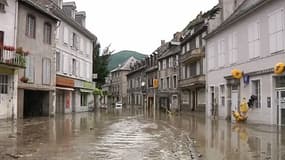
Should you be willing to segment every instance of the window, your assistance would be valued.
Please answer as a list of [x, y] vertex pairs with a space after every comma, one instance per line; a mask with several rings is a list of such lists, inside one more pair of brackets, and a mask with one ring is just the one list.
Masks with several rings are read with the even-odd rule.
[[33, 83], [34, 81], [34, 61], [32, 56], [26, 56], [26, 64], [25, 73], [25, 77], [28, 78], [28, 82], [29, 82]]
[[169, 68], [172, 68], [173, 66], [173, 57], [171, 57], [173, 56], [169, 57]]
[[34, 38], [36, 37], [35, 32], [36, 34], [36, 21], [35, 17], [31, 15], [27, 15], [26, 22], [26, 36], [31, 37], [29, 38]]
[[61, 61], [60, 56], [61, 56], [60, 52], [56, 52], [56, 71], [59, 72], [61, 71], [60, 67], [61, 69], [60, 63], [60, 59]]
[[284, 27], [284, 16], [283, 9], [280, 9], [274, 12], [270, 15], [269, 16], [269, 21], [268, 19], [269, 25], [269, 43], [270, 53], [278, 52], [279, 51], [284, 49], [283, 43], [284, 43], [283, 33]]
[[162, 69], [166, 69], [166, 59], [161, 60], [163, 61], [163, 64]]
[[261, 108], [261, 93], [260, 84], [260, 80], [252, 80], [252, 95], [256, 96], [256, 100], [254, 100], [254, 107], [259, 108]]
[[218, 41], [218, 63], [219, 67], [223, 67], [225, 64], [225, 43], [224, 39], [222, 39]]
[[66, 44], [67, 45], [69, 41], [69, 32], [67, 27], [64, 27], [63, 33], [64, 37], [64, 44]]
[[166, 68], [169, 68], [169, 58], [166, 58]]
[[215, 55], [214, 50], [215, 52], [214, 47], [214, 45], [212, 44], [210, 44], [208, 48], [208, 53], [207, 51], [208, 55], [208, 70], [211, 70], [215, 68]]
[[196, 43], [195, 47], [198, 48], [200, 47], [200, 37], [198, 35], [196, 38]]
[[51, 60], [47, 58], [44, 58], [43, 61], [43, 84], [50, 84], [51, 78]]
[[81, 93], [81, 106], [87, 106], [87, 99], [88, 93]]
[[47, 23], [45, 23], [44, 26], [44, 43], [51, 44], [51, 38], [52, 32], [52, 28], [51, 24]]
[[260, 33], [259, 23], [258, 21], [253, 23], [248, 26], [248, 35], [249, 51], [249, 56], [250, 60], [251, 58], [255, 58], [259, 56], [260, 56], [260, 45], [259, 47]]
[[225, 85], [220, 85], [220, 104], [223, 108], [225, 105]]
[[177, 86], [177, 76], [175, 74], [173, 77], [173, 88], [175, 88], [176, 90]]
[[197, 64], [196, 63], [192, 63], [191, 65], [190, 63], [190, 77], [192, 77], [197, 75]]
[[72, 36], [72, 48], [76, 49], [77, 51], [79, 48], [79, 38], [77, 34], [75, 33], [73, 33]]
[[167, 78], [167, 87], [169, 90], [170, 86], [170, 80], [168, 76]]
[[160, 83], [160, 88], [163, 89], [164, 89], [164, 83], [163, 85], [164, 82], [162, 77]]
[[1, 3], [0, 4], [0, 12], [6, 13], [5, 12], [5, 5]]
[[233, 32], [233, 33], [229, 35], [229, 63], [232, 64], [237, 62], [237, 56], [238, 52], [237, 47], [237, 32]]
[[8, 6], [7, 0], [0, 0], [0, 12], [5, 13], [5, 6]]
[[72, 74], [75, 75], [76, 75], [76, 59], [73, 58], [72, 61]]
[[8, 94], [8, 75], [0, 75], [0, 94]]
[[[4, 32], [2, 31], [0, 31], [0, 46], [3, 46], [4, 44]], [[0, 49], [0, 55], [2, 55], [2, 49]]]

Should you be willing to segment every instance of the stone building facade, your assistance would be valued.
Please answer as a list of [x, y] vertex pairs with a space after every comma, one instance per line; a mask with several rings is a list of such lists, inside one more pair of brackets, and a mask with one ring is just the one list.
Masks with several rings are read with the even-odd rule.
[[127, 91], [128, 95], [128, 104], [132, 106], [136, 106], [145, 107], [147, 99], [146, 98], [146, 75], [145, 71], [146, 65], [146, 61], [144, 60], [136, 62], [133, 66], [132, 64], [130, 72], [127, 75], [128, 87]]
[[178, 81], [179, 67], [179, 54], [181, 49], [180, 48], [180, 33], [176, 33], [174, 39], [169, 42], [166, 43], [162, 43], [158, 54], [158, 74], [159, 85], [157, 97], [158, 97], [159, 108], [166, 110], [176, 111], [180, 110], [179, 103]]
[[22, 47], [30, 52], [26, 57], [26, 66], [25, 70], [20, 70], [19, 72], [18, 99], [18, 117], [39, 116], [44, 116], [53, 115], [55, 111], [55, 55], [54, 57], [55, 49], [55, 41], [54, 41], [57, 19], [51, 12], [34, 1], [30, 0], [19, 0], [18, 8], [17, 47]]

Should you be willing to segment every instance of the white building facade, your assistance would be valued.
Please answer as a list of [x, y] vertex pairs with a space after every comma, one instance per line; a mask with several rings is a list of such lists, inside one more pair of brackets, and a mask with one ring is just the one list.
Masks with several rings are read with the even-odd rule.
[[56, 10], [55, 14], [60, 17], [61, 21], [60, 26], [58, 27], [56, 39], [56, 60], [57, 82], [57, 98], [56, 105], [57, 109], [56, 112], [60, 113], [81, 112], [88, 111], [88, 107], [94, 107], [93, 89], [96, 88], [92, 82], [93, 48], [93, 43], [96, 42], [96, 37], [85, 28], [85, 12], [76, 12], [76, 7], [75, 2], [67, 2], [63, 3], [62, 10]]
[[13, 64], [18, 64], [14, 61], [10, 64], [8, 60], [13, 58], [18, 55], [16, 55], [15, 51], [8, 51], [6, 47], [9, 46], [15, 49], [16, 45], [17, 21], [17, 14], [18, 2], [15, 0], [2, 0], [0, 3], [0, 17], [1, 21], [0, 26], [0, 119], [11, 118], [17, 118], [17, 99], [18, 75], [18, 71], [19, 67], [17, 67]]
[[[228, 17], [221, 17], [222, 14], [217, 15], [215, 20], [209, 22], [210, 32], [207, 38], [206, 52], [207, 60], [207, 72], [206, 81], [207, 99], [206, 114], [209, 116], [213, 115], [222, 118], [230, 118], [232, 110], [238, 110], [242, 98], [245, 97], [248, 101], [253, 95], [257, 97], [248, 113], [248, 122], [253, 123], [274, 124], [285, 125], [285, 75], [275, 75], [273, 72], [274, 65], [279, 62], [285, 62], [285, 43], [284, 39], [285, 35], [284, 27], [285, 17], [284, 15], [285, 1], [279, 0], [271, 1], [257, 0], [255, 1], [248, 1], [240, 2], [240, 6], [233, 6], [238, 4], [228, 5], [224, 5], [223, 11], [227, 10], [225, 7], [235, 8]], [[231, 69], [238, 69], [244, 72], [244, 76], [240, 80], [234, 79], [231, 75]], [[219, 26], [215, 24], [217, 21], [223, 23]], [[215, 30], [212, 28], [218, 26]]]

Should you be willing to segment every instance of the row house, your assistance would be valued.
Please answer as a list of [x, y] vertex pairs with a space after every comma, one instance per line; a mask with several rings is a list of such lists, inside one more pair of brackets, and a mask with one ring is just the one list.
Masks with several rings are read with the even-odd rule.
[[56, 113], [62, 113], [79, 112], [88, 111], [88, 108], [94, 106], [93, 90], [95, 87], [92, 82], [93, 48], [93, 44], [95, 44], [97, 39], [96, 36], [86, 29], [85, 26], [86, 13], [84, 11], [76, 12], [76, 6], [75, 2], [64, 2], [63, 4], [61, 0], [57, 0], [56, 3], [50, 4], [52, 12], [61, 20], [57, 27], [56, 36], [56, 49], [55, 53], [56, 69], [56, 93], [57, 97], [56, 102]]
[[[128, 88], [128, 83], [127, 76], [131, 69], [130, 69], [138, 60], [132, 56], [128, 59], [122, 64], [119, 64], [119, 66], [111, 71], [110, 72], [109, 78], [105, 79], [110, 83], [106, 83], [103, 87], [103, 90], [108, 92], [110, 94], [107, 101], [108, 104], [114, 104], [117, 102], [119, 102], [123, 104], [124, 105], [128, 104], [128, 96], [127, 92]], [[106, 90], [105, 88], [107, 87], [108, 89]]]
[[18, 77], [19, 75], [18, 94], [18, 103], [17, 110], [19, 118], [33, 116], [46, 116], [54, 114], [55, 105], [55, 62], [54, 55], [55, 51], [54, 49], [55, 43], [54, 39], [55, 35], [56, 26], [58, 18], [52, 14], [49, 10], [45, 8], [39, 3], [33, 0], [19, 0], [17, 18], [17, 47], [21, 47], [29, 51], [26, 57], [26, 66], [25, 70], [19, 70]]
[[[274, 65], [279, 62], [284, 62], [285, 54], [284, 27], [285, 23], [284, 13], [285, 1], [281, 0], [232, 1], [219, 1], [222, 8], [222, 12], [216, 15], [216, 18], [209, 21], [209, 29], [210, 33], [206, 36], [207, 42], [206, 48], [207, 64], [207, 110], [206, 114], [209, 116], [214, 115], [224, 118], [231, 117], [231, 111], [238, 110], [242, 98], [251, 99], [251, 97], [255, 97], [251, 106], [252, 110], [248, 112], [248, 122], [258, 123], [284, 125], [285, 121], [285, 75], [275, 75], [273, 72]], [[243, 78], [239, 79], [234, 79], [231, 74], [232, 69], [238, 69], [243, 71]]]
[[[17, 40], [16, 38], [17, 34], [18, 26], [17, 17], [18, 1], [14, 0], [0, 0], [0, 17], [1, 21], [0, 26], [0, 119], [13, 118], [17, 118], [17, 103], [18, 81], [18, 74], [19, 70], [23, 70], [25, 67], [25, 60], [23, 52], [16, 52]], [[22, 25], [21, 27], [25, 28]]]
[[177, 111], [180, 109], [179, 104], [178, 78], [179, 68], [179, 62], [178, 64], [180, 49], [181, 51], [180, 44], [179, 40], [180, 42], [181, 33], [176, 33], [171, 41], [166, 43], [162, 42], [160, 50], [158, 54], [158, 75], [159, 85], [157, 97], [158, 98], [159, 108], [167, 110]]
[[137, 106], [144, 107], [146, 106], [146, 73], [145, 75], [146, 61], [144, 60], [137, 62], [131, 66], [130, 71], [127, 75], [128, 87], [127, 91], [128, 95], [128, 104]]
[[182, 32], [183, 34], [181, 41], [180, 63], [180, 67], [179, 87], [181, 98], [181, 110], [192, 111], [205, 111], [205, 107], [206, 103], [205, 98], [205, 88], [206, 80], [205, 76], [206, 72], [206, 68], [205, 47], [206, 43], [204, 38], [207, 34], [207, 21], [215, 10], [215, 8], [203, 14], [202, 13], [198, 14], [196, 18], [189, 23]]
[[158, 70], [158, 52], [159, 48], [158, 48], [149, 56], [145, 59], [146, 63], [145, 73], [146, 75], [146, 97], [147, 103], [146, 105], [148, 109], [153, 108], [158, 104], [156, 99], [157, 89], [154, 85], [154, 80], [157, 80], [158, 78], [157, 72]]

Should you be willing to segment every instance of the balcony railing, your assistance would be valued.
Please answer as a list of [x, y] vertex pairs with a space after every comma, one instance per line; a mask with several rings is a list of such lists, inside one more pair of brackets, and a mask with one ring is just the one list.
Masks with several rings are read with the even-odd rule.
[[203, 48], [199, 48], [193, 49], [187, 52], [183, 55], [181, 57], [181, 62], [184, 63], [190, 63], [198, 60], [205, 56], [205, 51], [204, 46]]
[[11, 67], [24, 68], [25, 68], [26, 61], [25, 59], [25, 55], [21, 55], [17, 53], [15, 52], [17, 51], [6, 50], [4, 49], [0, 49], [0, 64], [3, 64]]
[[179, 87], [182, 88], [194, 88], [199, 87], [205, 85], [205, 75], [198, 75], [185, 79], [183, 79], [179, 80]]

